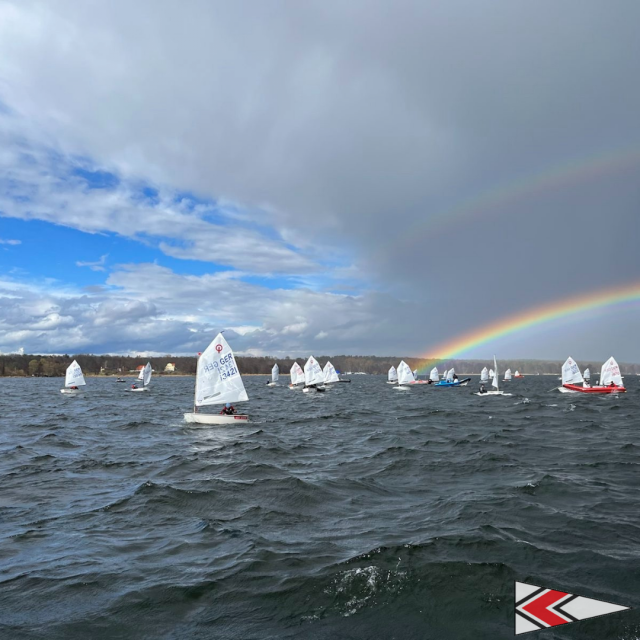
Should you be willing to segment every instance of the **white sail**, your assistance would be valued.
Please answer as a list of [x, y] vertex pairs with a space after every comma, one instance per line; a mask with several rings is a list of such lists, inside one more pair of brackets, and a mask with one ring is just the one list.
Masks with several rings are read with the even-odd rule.
[[294, 362], [293, 366], [291, 368], [290, 372], [291, 380], [291, 384], [294, 385], [304, 383], [304, 373], [302, 369], [298, 363]]
[[599, 384], [602, 386], [608, 386], [612, 382], [617, 386], [623, 386], [623, 383], [619, 366], [615, 359], [612, 357], [603, 364], [601, 371]]
[[516, 369], [514, 376], [517, 377], [520, 375], [519, 371], [517, 370]]
[[507, 381], [512, 379], [512, 373], [510, 368], [505, 371], [505, 378], [503, 379], [507, 380]]
[[324, 384], [330, 384], [334, 383], [339, 382], [339, 378], [335, 368], [329, 360], [323, 369]]
[[304, 366], [304, 381], [307, 386], [315, 384], [323, 384], [324, 378], [322, 369], [316, 359], [311, 355]]
[[489, 372], [487, 368], [488, 367], [484, 367], [481, 372], [480, 381], [483, 382], [488, 382], [489, 378]]
[[391, 382], [397, 382], [398, 378], [398, 374], [395, 367], [392, 366], [389, 370], [388, 373], [388, 381]]
[[562, 367], [562, 384], [576, 384], [580, 383], [584, 381], [577, 364], [570, 356], [565, 362]]
[[272, 382], [276, 383], [279, 379], [279, 367], [277, 363], [273, 365], [272, 372]]
[[418, 373], [417, 369], [416, 369], [412, 371], [414, 378], [415, 379], [417, 379], [418, 375]]
[[446, 377], [447, 381], [452, 381], [454, 376], [455, 372], [454, 368], [452, 368], [447, 372]]
[[143, 386], [149, 385], [151, 379], [152, 373], [152, 367], [149, 361], [141, 371], [141, 378], [143, 382]]
[[495, 373], [493, 369], [490, 369], [489, 372], [489, 378], [491, 378], [495, 377]]
[[582, 374], [585, 381], [589, 381], [590, 379], [590, 369], [588, 368], [586, 368]]
[[195, 403], [197, 407], [243, 401], [247, 401], [248, 397], [232, 351], [225, 338], [220, 332], [198, 359], [196, 379], [196, 392]]
[[439, 380], [439, 375], [437, 367], [435, 367], [431, 370], [430, 375], [430, 380], [433, 382], [438, 382]]
[[494, 366], [495, 370], [492, 371], [493, 374], [492, 385], [498, 392], [499, 388], [499, 382], [498, 380], [499, 376], [496, 359], [494, 354]]
[[413, 374], [409, 366], [402, 360], [398, 367], [398, 384], [402, 385], [411, 383], [415, 381]]
[[137, 379], [142, 381], [144, 378], [144, 366], [141, 366], [140, 370], [139, 368], [139, 374], [137, 378]]
[[80, 365], [74, 360], [69, 366], [66, 371], [65, 380], [65, 387], [78, 386], [82, 386], [86, 384]]

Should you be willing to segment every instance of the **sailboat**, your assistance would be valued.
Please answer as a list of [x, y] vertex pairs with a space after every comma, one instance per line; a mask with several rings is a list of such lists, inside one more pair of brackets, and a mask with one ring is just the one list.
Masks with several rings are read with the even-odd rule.
[[328, 361], [323, 369], [323, 375], [324, 383], [325, 387], [340, 382], [340, 380], [335, 368], [332, 363]]
[[497, 364], [495, 354], [494, 357], [494, 366], [492, 384], [493, 390], [486, 391], [482, 392], [476, 392], [476, 395], [481, 396], [494, 396], [499, 395], [506, 396], [510, 396], [513, 394], [504, 392], [499, 389], [499, 376]]
[[[612, 357], [603, 364], [601, 371], [599, 385], [594, 386], [590, 386], [580, 373], [579, 367], [570, 356], [562, 366], [562, 386], [557, 389], [564, 393], [580, 393], [605, 394], [627, 392], [623, 384], [619, 366], [615, 359]], [[582, 382], [582, 386], [578, 385]]]
[[489, 378], [493, 378], [495, 375], [495, 373], [493, 369], [490, 369], [489, 372]]
[[510, 368], [506, 370], [504, 376], [505, 376], [503, 381], [511, 381], [512, 379], [512, 373]]
[[302, 391], [306, 393], [317, 391], [324, 391], [324, 388], [319, 388], [318, 385], [322, 386], [324, 382], [324, 377], [322, 369], [316, 359], [311, 355], [304, 366], [304, 379], [305, 385]]
[[152, 374], [152, 367], [149, 361], [140, 371], [138, 376], [138, 380], [142, 381], [142, 386], [132, 385], [130, 389], [125, 389], [126, 391], [137, 392], [148, 391], [151, 378]]
[[69, 395], [79, 395], [84, 391], [78, 387], [86, 386], [86, 383], [80, 366], [75, 359], [66, 370], [65, 379], [65, 388], [61, 389], [61, 393]]
[[516, 370], [513, 376], [515, 378], [524, 378], [524, 375], [522, 374], [517, 370]]
[[388, 374], [388, 378], [387, 383], [390, 384], [396, 384], [398, 381], [398, 374], [396, 368], [393, 366], [389, 369]]
[[271, 374], [271, 381], [267, 383], [267, 386], [277, 386], [277, 385], [279, 378], [279, 367], [277, 363], [273, 366]]
[[304, 372], [298, 363], [295, 361], [291, 368], [290, 372], [291, 382], [289, 386], [290, 389], [301, 389], [304, 384], [305, 380]]
[[488, 367], [484, 367], [481, 372], [480, 377], [480, 381], [481, 383], [485, 383], [489, 381], [489, 372], [487, 368]]
[[439, 375], [437, 367], [435, 367], [431, 370], [430, 375], [430, 379], [432, 383], [435, 382], [439, 382]]
[[399, 365], [397, 370], [398, 380], [398, 386], [394, 387], [395, 389], [406, 390], [410, 388], [409, 385], [414, 384], [415, 380], [413, 373], [409, 366], [403, 360]]
[[589, 382], [591, 377], [590, 370], [589, 368], [586, 368], [582, 374], [585, 381]]
[[194, 409], [192, 413], [184, 413], [185, 422], [209, 425], [246, 424], [249, 420], [249, 416], [245, 414], [210, 414], [198, 412], [201, 407], [248, 401], [248, 397], [232, 351], [224, 336], [220, 332], [198, 359], [194, 396]]

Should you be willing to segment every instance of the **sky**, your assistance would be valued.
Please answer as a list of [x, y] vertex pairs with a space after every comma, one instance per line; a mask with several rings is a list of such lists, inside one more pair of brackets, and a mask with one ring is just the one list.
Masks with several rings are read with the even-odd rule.
[[[610, 287], [640, 283], [640, 165], [639, 4], [636, 0], [515, 3], [511, 1], [337, 0], [278, 1], [154, 0], [95, 2], [81, 0], [0, 0], [0, 352], [190, 354], [203, 350], [220, 329], [238, 353], [280, 356], [314, 354], [435, 355], [439, 344], [532, 307]], [[456, 355], [477, 358], [607, 359], [640, 363], [639, 302], [595, 310], [524, 330]]]

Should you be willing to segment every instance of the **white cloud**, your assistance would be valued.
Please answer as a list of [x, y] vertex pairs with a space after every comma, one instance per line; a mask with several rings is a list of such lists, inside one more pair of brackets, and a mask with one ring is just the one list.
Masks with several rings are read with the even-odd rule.
[[11, 245], [16, 246], [14, 245], [19, 245], [23, 242], [21, 240], [13, 239], [4, 239], [0, 238], [0, 245]]
[[100, 257], [99, 261], [91, 262], [76, 261], [76, 266], [83, 267], [88, 267], [94, 271], [105, 271], [106, 260], [109, 254], [105, 254]]

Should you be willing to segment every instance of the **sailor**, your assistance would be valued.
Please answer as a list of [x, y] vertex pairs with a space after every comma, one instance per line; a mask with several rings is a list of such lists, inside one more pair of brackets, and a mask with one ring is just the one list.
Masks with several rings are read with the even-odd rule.
[[233, 407], [231, 403], [226, 403], [226, 404], [222, 409], [220, 413], [222, 415], [234, 415], [236, 412], [235, 408]]
[[138, 388], [136, 384], [135, 383], [131, 385], [132, 390], [133, 389], [137, 389]]
[[479, 392], [480, 394], [484, 394], [488, 392], [487, 391], [484, 384], [482, 383], [481, 382]]
[[75, 386], [71, 386], [70, 389], [73, 390], [78, 390], [78, 387], [74, 385]]
[[453, 376], [453, 381], [457, 381], [458, 379], [458, 377], [456, 373], [454, 373]]
[[607, 386], [612, 387], [616, 387], [616, 385], [614, 381], [611, 381], [609, 385]]

